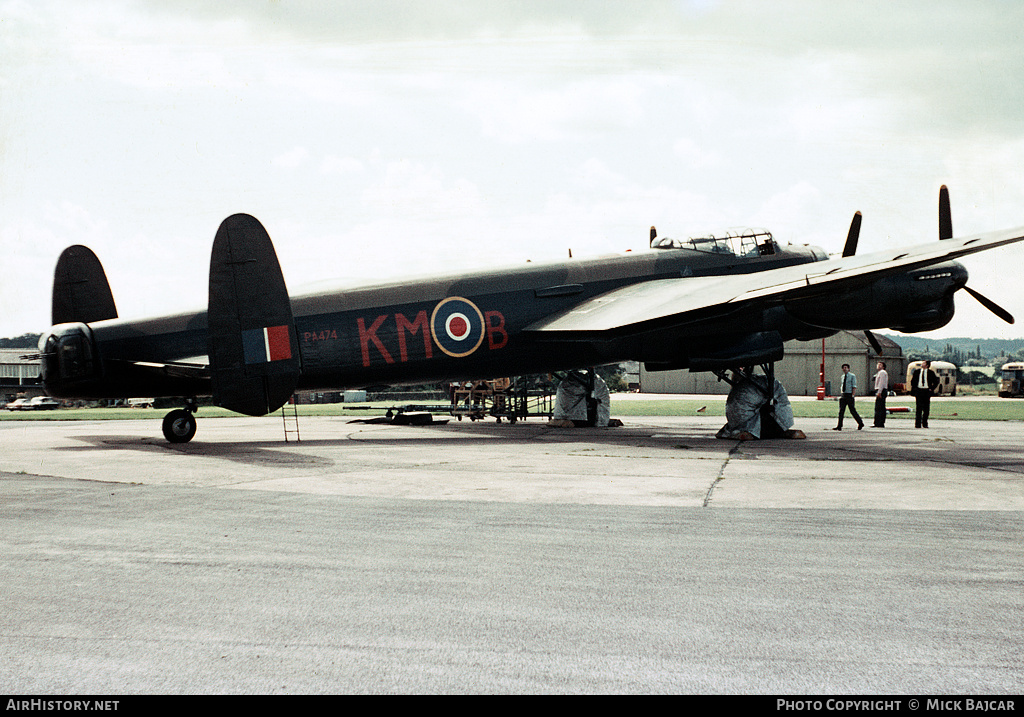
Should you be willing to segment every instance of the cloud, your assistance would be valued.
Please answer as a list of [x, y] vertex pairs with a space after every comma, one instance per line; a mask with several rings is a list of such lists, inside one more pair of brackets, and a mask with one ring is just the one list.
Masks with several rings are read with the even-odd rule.
[[364, 163], [356, 158], [350, 157], [341, 157], [334, 155], [328, 155], [323, 158], [320, 165], [320, 169], [321, 173], [326, 175], [337, 174], [350, 174], [364, 171]]
[[409, 217], [417, 216], [427, 219], [458, 217], [464, 219], [479, 215], [482, 210], [481, 195], [473, 183], [465, 179], [448, 180], [440, 169], [409, 161], [396, 161], [387, 164], [382, 179], [366, 189], [361, 198], [362, 202], [371, 206], [378, 212]]
[[410, 41], [429, 39], [449, 40], [503, 37], [539, 37], [573, 33], [606, 36], [637, 32], [656, 32], [666, 27], [676, 28], [688, 21], [713, 13], [721, 4], [710, 0], [635, 0], [629, 3], [592, 3], [583, 5], [573, 0], [522, 0], [512, 3], [501, 0], [372, 0], [336, 0], [328, 4], [317, 0], [288, 0], [254, 3], [247, 0], [222, 0], [212, 3], [201, 0], [150, 0], [144, 3], [154, 13], [218, 20], [235, 19], [263, 27], [268, 34], [289, 35], [309, 41], [349, 42]]
[[691, 168], [698, 169], [721, 166], [722, 158], [718, 152], [704, 149], [693, 140], [689, 138], [682, 138], [675, 141], [672, 146], [672, 152]]
[[639, 128], [643, 115], [641, 103], [644, 88], [626, 78], [606, 78], [599, 80], [571, 81], [544, 88], [521, 83], [476, 83], [461, 104], [462, 108], [474, 114], [479, 118], [484, 136], [511, 143], [569, 141], [598, 136], [623, 128]]
[[302, 165], [309, 157], [309, 151], [304, 147], [298, 146], [290, 150], [277, 156], [272, 159], [271, 163], [276, 166], [287, 169], [295, 169]]

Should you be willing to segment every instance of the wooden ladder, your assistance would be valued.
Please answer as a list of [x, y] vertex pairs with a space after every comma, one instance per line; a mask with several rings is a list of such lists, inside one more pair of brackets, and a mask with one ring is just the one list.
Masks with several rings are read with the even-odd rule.
[[289, 442], [292, 440], [289, 436], [294, 436], [294, 442], [300, 442], [300, 437], [298, 421], [297, 404], [294, 395], [281, 407], [285, 441]]

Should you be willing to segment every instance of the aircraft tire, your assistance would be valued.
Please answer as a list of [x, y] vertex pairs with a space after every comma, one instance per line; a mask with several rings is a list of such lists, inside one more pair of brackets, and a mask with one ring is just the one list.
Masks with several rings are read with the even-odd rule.
[[189, 411], [182, 409], [177, 409], [167, 414], [163, 419], [162, 428], [165, 438], [171, 443], [185, 443], [190, 441], [195, 435], [197, 428], [197, 422], [195, 416]]

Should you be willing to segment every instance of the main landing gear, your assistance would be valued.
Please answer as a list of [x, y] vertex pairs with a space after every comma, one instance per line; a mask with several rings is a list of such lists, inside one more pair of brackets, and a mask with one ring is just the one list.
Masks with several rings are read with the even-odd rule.
[[184, 408], [171, 411], [163, 419], [162, 428], [165, 438], [171, 443], [185, 443], [190, 441], [197, 432], [197, 420], [194, 414], [198, 408], [196, 399], [188, 399]]
[[726, 423], [715, 437], [742, 440], [776, 438], [805, 438], [805, 433], [792, 428], [794, 423], [791, 405], [785, 390], [774, 374], [774, 363], [761, 364], [763, 375], [754, 374], [753, 367], [741, 368], [733, 371], [731, 377], [724, 371], [715, 372], [718, 377], [733, 386], [726, 400]]

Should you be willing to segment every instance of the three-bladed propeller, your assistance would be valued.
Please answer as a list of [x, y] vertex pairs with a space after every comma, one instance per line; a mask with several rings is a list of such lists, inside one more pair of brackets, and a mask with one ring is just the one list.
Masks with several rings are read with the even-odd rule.
[[[939, 240], [952, 239], [953, 233], [949, 193], [947, 186], [943, 185], [940, 187], [939, 202]], [[1001, 319], [1010, 324], [1015, 322], [1014, 317], [1006, 310], [977, 291], [968, 286], [961, 287], [986, 308]]]
[[[939, 200], [939, 240], [952, 239], [953, 234], [949, 193], [947, 188], [944, 184], [940, 189]], [[986, 308], [1001, 319], [1010, 324], [1014, 323], [1015, 319], [1009, 312], [977, 291], [966, 286], [961, 287]], [[858, 211], [854, 215], [842, 253], [843, 257], [854, 256], [856, 252], [862, 220], [862, 214]], [[863, 332], [877, 355], [881, 355], [882, 349], [876, 337], [869, 330]]]

